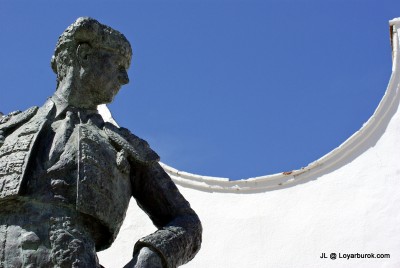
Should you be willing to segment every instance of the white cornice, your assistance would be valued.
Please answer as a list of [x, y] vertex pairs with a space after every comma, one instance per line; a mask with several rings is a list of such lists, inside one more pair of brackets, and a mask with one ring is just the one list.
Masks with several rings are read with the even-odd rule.
[[386, 91], [382, 99], [374, 113], [364, 125], [355, 133], [339, 146], [327, 154], [303, 168], [296, 170], [234, 181], [230, 181], [226, 178], [210, 177], [193, 174], [177, 170], [165, 164], [161, 165], [172, 178], [176, 184], [186, 187], [209, 192], [244, 193], [255, 193], [265, 191], [276, 190], [289, 187], [315, 179], [320, 176], [338, 169], [342, 167], [361, 154], [376, 143], [383, 133], [383, 131], [399, 105], [399, 89], [400, 75], [398, 70], [400, 65], [400, 61], [398, 56], [399, 46], [400, 17], [390, 21], [391, 37], [393, 55], [392, 74]]

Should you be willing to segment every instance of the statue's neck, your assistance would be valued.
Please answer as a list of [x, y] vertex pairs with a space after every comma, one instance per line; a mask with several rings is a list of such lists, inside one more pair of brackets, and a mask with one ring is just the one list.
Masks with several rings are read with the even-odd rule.
[[85, 97], [84, 93], [86, 89], [82, 84], [78, 75], [74, 74], [72, 69], [58, 84], [57, 90], [56, 90], [55, 94], [60, 102], [64, 102], [66, 106], [73, 106], [77, 108], [81, 108], [93, 110], [97, 109], [97, 105], [93, 104], [90, 100], [90, 98]]

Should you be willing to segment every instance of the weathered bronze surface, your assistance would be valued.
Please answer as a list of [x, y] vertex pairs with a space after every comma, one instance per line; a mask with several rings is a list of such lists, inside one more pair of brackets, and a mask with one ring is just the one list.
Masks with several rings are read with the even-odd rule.
[[59, 38], [51, 64], [57, 76], [57, 90], [41, 108], [33, 107], [23, 112], [17, 111], [0, 118], [0, 268], [29, 267], [101, 267], [95, 252], [109, 247], [114, 240], [124, 219], [130, 198], [134, 197], [139, 205], [150, 217], [158, 231], [139, 240], [133, 250], [133, 259], [124, 267], [176, 267], [190, 261], [200, 249], [202, 228], [198, 217], [159, 164], [159, 157], [145, 141], [132, 134], [129, 130], [106, 123], [97, 111], [97, 105], [111, 102], [121, 86], [128, 83], [129, 79], [126, 71], [129, 67], [132, 53], [130, 44], [121, 33], [90, 18], [78, 18]]

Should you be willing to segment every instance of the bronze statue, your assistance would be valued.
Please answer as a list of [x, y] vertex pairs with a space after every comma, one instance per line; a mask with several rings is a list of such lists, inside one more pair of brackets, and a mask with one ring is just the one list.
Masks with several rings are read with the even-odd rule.
[[97, 258], [96, 251], [108, 248], [114, 240], [124, 219], [130, 198], [134, 197], [139, 205], [150, 217], [158, 231], [137, 241], [133, 250], [133, 259], [124, 267], [176, 267], [190, 261], [200, 249], [202, 228], [199, 218], [158, 163], [159, 157], [145, 141], [132, 134], [129, 130], [104, 121], [97, 111], [97, 105], [111, 102], [121, 86], [128, 83], [129, 79], [126, 71], [129, 67], [132, 53], [130, 44], [121, 33], [90, 18], [79, 18], [59, 36], [51, 65], [57, 76], [57, 90], [41, 108], [33, 107], [23, 112], [15, 112], [1, 118], [0, 123], [0, 268], [29, 267], [101, 267]]

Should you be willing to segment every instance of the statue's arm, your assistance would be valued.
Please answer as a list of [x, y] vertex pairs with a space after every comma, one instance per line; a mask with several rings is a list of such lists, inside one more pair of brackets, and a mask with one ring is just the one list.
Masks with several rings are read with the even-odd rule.
[[134, 250], [134, 255], [138, 254], [142, 248], [149, 248], [158, 253], [163, 260], [165, 268], [176, 267], [190, 261], [196, 254], [200, 248], [201, 243], [202, 229], [201, 223], [195, 212], [191, 209], [190, 204], [186, 201], [168, 175], [157, 162], [150, 163], [152, 164], [135, 167], [136, 172], [132, 176], [133, 190], [133, 194], [138, 204], [149, 216], [158, 230], [154, 233], [140, 239], [136, 244]]

